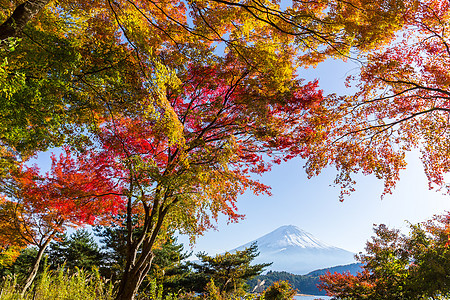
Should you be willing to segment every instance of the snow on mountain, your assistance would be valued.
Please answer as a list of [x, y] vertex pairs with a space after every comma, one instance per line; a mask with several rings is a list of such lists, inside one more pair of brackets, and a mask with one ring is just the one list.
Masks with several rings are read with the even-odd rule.
[[354, 253], [327, 244], [314, 237], [313, 235], [293, 225], [283, 226], [253, 241], [243, 245], [231, 251], [242, 250], [256, 241], [260, 255], [255, 259], [255, 263], [259, 263], [274, 262], [267, 270], [280, 271], [284, 271], [296, 274], [305, 274], [314, 270], [324, 268], [340, 265], [355, 263]]
[[[321, 241], [317, 239], [311, 234], [295, 226], [291, 225], [287, 225], [279, 228], [268, 234], [261, 237], [254, 241], [258, 242], [259, 247], [276, 248], [289, 247], [293, 246], [303, 248], [318, 248], [322, 249], [329, 248], [330, 246]], [[252, 242], [248, 243], [251, 244]]]

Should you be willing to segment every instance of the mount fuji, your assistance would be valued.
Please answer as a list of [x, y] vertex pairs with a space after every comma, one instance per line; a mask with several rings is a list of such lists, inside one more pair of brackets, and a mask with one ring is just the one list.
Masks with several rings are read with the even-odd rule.
[[258, 245], [259, 256], [255, 258], [254, 263], [262, 263], [273, 262], [273, 264], [266, 269], [274, 271], [284, 271], [295, 274], [305, 274], [315, 270], [341, 265], [351, 264], [355, 262], [354, 256], [355, 254], [346, 250], [329, 245], [316, 238], [311, 234], [293, 225], [287, 226], [283, 226], [253, 241], [243, 245], [230, 251], [242, 250], [254, 243]]

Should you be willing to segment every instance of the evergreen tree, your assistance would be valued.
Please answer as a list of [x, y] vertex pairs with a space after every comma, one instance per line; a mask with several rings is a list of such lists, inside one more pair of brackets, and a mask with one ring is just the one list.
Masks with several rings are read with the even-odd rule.
[[64, 234], [59, 241], [52, 242], [48, 251], [49, 260], [51, 267], [55, 269], [64, 265], [64, 266], [70, 270], [76, 267], [91, 271], [92, 267], [100, 267], [102, 263], [102, 254], [97, 243], [95, 241], [91, 233], [85, 229], [80, 229], [73, 233], [68, 237]]
[[171, 291], [174, 292], [176, 291], [179, 279], [189, 272], [188, 264], [184, 262], [193, 252], [185, 252], [183, 244], [177, 244], [177, 239], [171, 235], [160, 248], [155, 249], [153, 252], [155, 256], [148, 277], [156, 279], [158, 283], [163, 285], [165, 291], [167, 292]]
[[271, 263], [257, 264], [252, 265], [253, 258], [254, 260], [258, 255], [256, 242], [249, 247], [243, 250], [232, 253], [227, 252], [223, 254], [212, 257], [202, 253], [196, 254], [201, 263], [190, 263], [193, 271], [189, 276], [190, 289], [200, 293], [204, 292], [208, 284], [213, 281], [220, 293], [231, 294], [243, 294], [247, 288], [246, 281], [249, 279], [262, 273], [265, 268], [271, 265]]

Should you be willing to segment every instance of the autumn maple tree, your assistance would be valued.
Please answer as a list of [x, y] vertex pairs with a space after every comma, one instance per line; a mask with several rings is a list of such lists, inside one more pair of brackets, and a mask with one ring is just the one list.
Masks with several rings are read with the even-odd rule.
[[81, 170], [69, 153], [61, 154], [58, 160], [54, 155], [52, 159], [52, 168], [46, 175], [40, 174], [38, 167], [29, 167], [23, 166], [12, 171], [9, 175], [2, 178], [2, 200], [0, 204], [0, 222], [2, 230], [0, 232], [1, 255], [8, 254], [6, 250], [16, 247], [35, 246], [38, 250], [36, 259], [24, 283], [23, 292], [30, 286], [36, 274], [45, 250], [51, 241], [56, 238], [57, 234], [63, 232], [69, 227], [76, 227], [87, 224], [92, 224], [120, 210], [122, 202], [119, 196], [111, 193], [110, 182], [92, 166], [88, 169]]
[[[94, 146], [79, 154], [79, 164], [96, 165], [115, 184], [110, 193], [119, 194], [125, 200], [126, 206], [124, 218], [127, 230], [127, 261], [116, 299], [132, 299], [151, 266], [153, 256], [152, 251], [159, 235], [171, 227], [195, 236], [212, 227], [211, 219], [217, 219], [219, 213], [226, 215], [230, 221], [236, 221], [243, 217], [237, 211], [235, 204], [238, 195], [250, 190], [257, 194], [268, 192], [268, 187], [250, 178], [250, 174], [260, 174], [270, 169], [270, 160], [277, 162], [295, 157], [302, 151], [297, 145], [303, 137], [303, 129], [299, 120], [303, 111], [322, 98], [321, 90], [317, 90], [317, 83], [302, 84], [298, 81], [291, 81], [291, 87], [283, 91], [257, 88], [250, 83], [269, 79], [259, 76], [258, 70], [241, 68], [231, 54], [214, 66], [190, 65], [184, 74], [180, 72], [177, 77], [164, 66], [157, 63], [163, 90], [152, 87], [158, 102], [153, 106], [144, 107], [141, 116], [112, 115], [101, 123], [95, 134]], [[269, 160], [262, 159], [264, 154]]]

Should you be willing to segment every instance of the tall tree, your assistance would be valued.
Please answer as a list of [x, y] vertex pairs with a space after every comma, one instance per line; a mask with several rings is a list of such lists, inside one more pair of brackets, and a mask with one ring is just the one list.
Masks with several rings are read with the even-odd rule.
[[177, 243], [177, 239], [170, 235], [169, 235], [165, 242], [160, 246], [153, 250], [155, 257], [147, 277], [148, 281], [154, 281], [157, 285], [162, 286], [164, 294], [178, 294], [180, 291], [180, 281], [189, 271], [188, 262], [185, 261], [193, 252], [186, 252], [183, 245]]
[[116, 221], [104, 226], [95, 226], [94, 229], [95, 236], [99, 238], [103, 255], [102, 265], [106, 268], [101, 270], [102, 274], [105, 278], [109, 278], [114, 281], [119, 281], [125, 267], [127, 250], [126, 245], [127, 241], [126, 237], [127, 233], [125, 218], [122, 214], [118, 216], [112, 216]]
[[151, 266], [153, 255], [151, 250], [161, 229], [170, 225], [184, 232], [196, 235], [211, 227], [211, 218], [216, 219], [219, 213], [223, 213], [233, 221], [240, 219], [241, 215], [237, 214], [235, 203], [237, 196], [249, 189], [257, 193], [267, 193], [269, 188], [248, 177], [251, 173], [260, 174], [270, 169], [270, 161], [263, 161], [263, 153], [276, 162], [294, 157], [301, 151], [296, 144], [303, 138], [303, 129], [298, 121], [303, 110], [321, 99], [321, 92], [316, 90], [317, 83], [302, 84], [293, 80], [292, 89], [281, 91], [262, 86], [254, 86], [254, 82], [269, 81], [254, 70], [242, 68], [231, 55], [213, 67], [191, 65], [186, 74], [180, 73], [181, 83], [177, 86], [176, 78], [166, 67], [159, 65], [161, 82], [159, 87], [153, 87], [156, 99], [160, 104], [156, 107], [145, 107], [146, 117], [114, 117], [104, 122], [99, 129], [96, 147], [81, 154], [79, 164], [85, 164], [108, 177], [115, 185], [110, 192], [114, 194], [121, 194], [126, 203], [125, 220], [127, 231], [127, 259], [118, 299], [131, 299]]
[[[7, 49], [0, 48], [0, 70], [1, 124], [0, 128], [1, 144], [17, 161], [22, 161], [39, 151], [44, 151], [49, 148], [68, 144], [82, 148], [81, 143], [87, 142], [86, 132], [95, 127], [95, 115], [99, 114], [103, 115], [120, 108], [120, 110], [132, 110], [132, 104], [138, 101], [142, 85], [137, 84], [136, 80], [140, 75], [137, 63], [127, 46], [120, 42], [120, 38], [115, 30], [101, 23], [101, 19], [95, 19], [99, 11], [94, 9], [91, 16], [88, 12], [72, 7], [62, 8], [50, 7], [41, 13], [38, 24], [31, 26], [25, 31], [21, 41]], [[118, 94], [118, 90], [133, 93], [133, 101], [124, 93]], [[104, 98], [111, 100], [106, 107]]]

